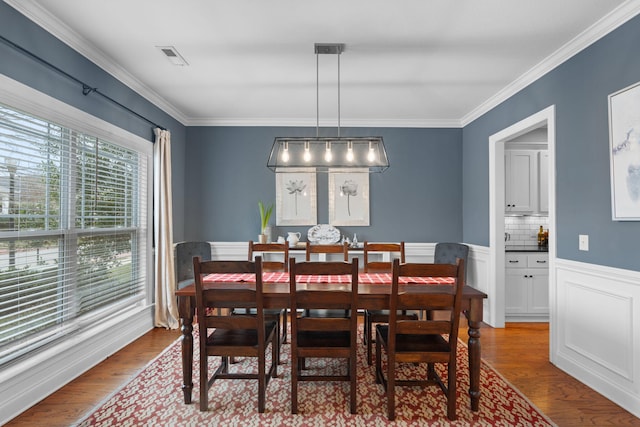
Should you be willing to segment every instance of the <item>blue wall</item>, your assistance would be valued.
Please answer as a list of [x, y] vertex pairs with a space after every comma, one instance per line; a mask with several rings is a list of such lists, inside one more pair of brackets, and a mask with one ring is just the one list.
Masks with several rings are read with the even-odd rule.
[[[351, 237], [356, 232], [360, 240], [421, 242], [460, 241], [462, 237], [461, 129], [342, 128], [341, 135], [382, 135], [384, 139], [391, 165], [387, 172], [370, 174], [370, 227], [337, 227]], [[233, 241], [255, 240], [260, 228], [257, 204], [258, 200], [275, 201], [275, 174], [265, 166], [275, 136], [315, 135], [315, 128], [243, 127], [188, 127], [187, 132], [187, 200], [191, 201], [187, 207], [186, 235], [190, 239]], [[318, 223], [328, 223], [328, 186], [326, 174], [320, 173], [317, 177], [318, 211]], [[305, 236], [309, 227], [279, 227], [277, 233], [284, 236], [287, 231], [299, 231]]]
[[[89, 85], [155, 123], [171, 131], [172, 139], [172, 163], [176, 171], [173, 175], [174, 223], [174, 239], [182, 240], [184, 236], [184, 192], [185, 184], [183, 174], [184, 157], [186, 138], [186, 127], [126, 86], [109, 74], [31, 21], [4, 2], [0, 2], [0, 34], [7, 39]], [[83, 95], [81, 85], [47, 67], [0, 41], [0, 73], [62, 101], [150, 141], [154, 139], [153, 126], [96, 94]]]
[[[640, 271], [640, 222], [620, 222], [611, 220], [610, 166], [608, 123], [608, 95], [640, 81], [640, 57], [637, 53], [640, 45], [640, 16], [635, 18], [586, 49], [464, 128], [463, 133], [463, 207], [464, 241], [475, 244], [489, 246], [488, 138], [493, 134], [551, 105], [556, 106], [556, 200], [557, 222], [557, 254], [559, 258]], [[587, 253], [578, 250], [578, 234], [589, 234], [590, 249]]]

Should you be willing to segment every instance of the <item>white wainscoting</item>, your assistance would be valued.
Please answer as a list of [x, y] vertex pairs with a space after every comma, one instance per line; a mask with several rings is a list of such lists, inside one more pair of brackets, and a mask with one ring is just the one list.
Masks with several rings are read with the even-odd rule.
[[555, 352], [551, 354], [552, 363], [640, 418], [640, 272], [612, 268], [566, 260], [556, 259], [556, 306], [552, 313], [552, 334]]

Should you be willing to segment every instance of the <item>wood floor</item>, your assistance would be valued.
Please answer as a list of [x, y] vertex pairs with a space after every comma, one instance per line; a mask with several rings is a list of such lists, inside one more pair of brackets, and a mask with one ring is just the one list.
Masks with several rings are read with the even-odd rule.
[[[525, 395], [560, 427], [609, 426], [640, 426], [640, 420], [594, 391], [556, 368], [548, 360], [548, 325], [543, 323], [509, 323], [505, 329], [494, 329], [487, 326], [481, 329], [482, 357]], [[8, 423], [7, 427], [39, 426], [64, 427], [71, 425], [124, 383], [179, 336], [179, 331], [155, 329], [100, 364]], [[460, 335], [463, 340], [467, 340], [466, 325]]]

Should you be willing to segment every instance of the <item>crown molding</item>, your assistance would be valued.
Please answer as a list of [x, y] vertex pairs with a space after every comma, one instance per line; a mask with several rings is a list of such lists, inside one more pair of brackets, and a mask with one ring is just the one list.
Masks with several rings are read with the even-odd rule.
[[8, 4], [32, 21], [91, 61], [112, 76], [184, 125], [187, 120], [186, 116], [158, 94], [117, 64], [115, 60], [81, 37], [63, 22], [52, 15], [36, 2], [32, 0], [3, 0]]
[[640, 13], [640, 0], [628, 0], [598, 21], [532, 68], [467, 114], [460, 120], [463, 127], [475, 120], [552, 70], [625, 23]]
[[[253, 126], [276, 127], [316, 127], [317, 123], [315, 119], [284, 119], [262, 118], [229, 118], [223, 119], [201, 118], [192, 118], [183, 123], [187, 126], [245, 126], [249, 127]], [[425, 120], [383, 119], [372, 119], [368, 120], [341, 120], [341, 128], [359, 127], [370, 128], [460, 128], [462, 123], [458, 120], [442, 119]], [[319, 125], [322, 128], [336, 128], [336, 121], [321, 121]]]
[[[441, 120], [436, 119], [414, 120], [392, 119], [344, 121], [341, 125], [345, 127], [373, 127], [440, 128], [463, 127], [475, 120], [592, 44], [640, 13], [640, 0], [628, 0], [549, 56], [461, 118]], [[113, 59], [82, 38], [65, 24], [50, 14], [34, 0], [3, 0], [8, 4], [85, 57], [156, 106], [186, 126], [317, 126], [315, 121], [301, 119], [233, 118], [226, 119], [208, 118], [189, 118], [161, 96], [137, 79], [123, 68], [117, 65]]]

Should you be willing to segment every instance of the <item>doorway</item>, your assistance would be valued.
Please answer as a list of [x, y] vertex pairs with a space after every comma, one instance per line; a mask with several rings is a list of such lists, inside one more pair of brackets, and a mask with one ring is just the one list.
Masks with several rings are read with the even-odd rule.
[[494, 134], [489, 137], [489, 164], [490, 180], [489, 184], [490, 206], [490, 257], [488, 295], [490, 301], [488, 317], [492, 326], [501, 328], [505, 327], [505, 262], [504, 258], [505, 244], [504, 240], [505, 204], [505, 143], [535, 129], [546, 127], [549, 157], [549, 175], [548, 179], [549, 211], [549, 301], [550, 312], [549, 317], [550, 344], [549, 353], [553, 354], [554, 341], [555, 293], [556, 221], [555, 200], [555, 107], [553, 105], [528, 117]]

